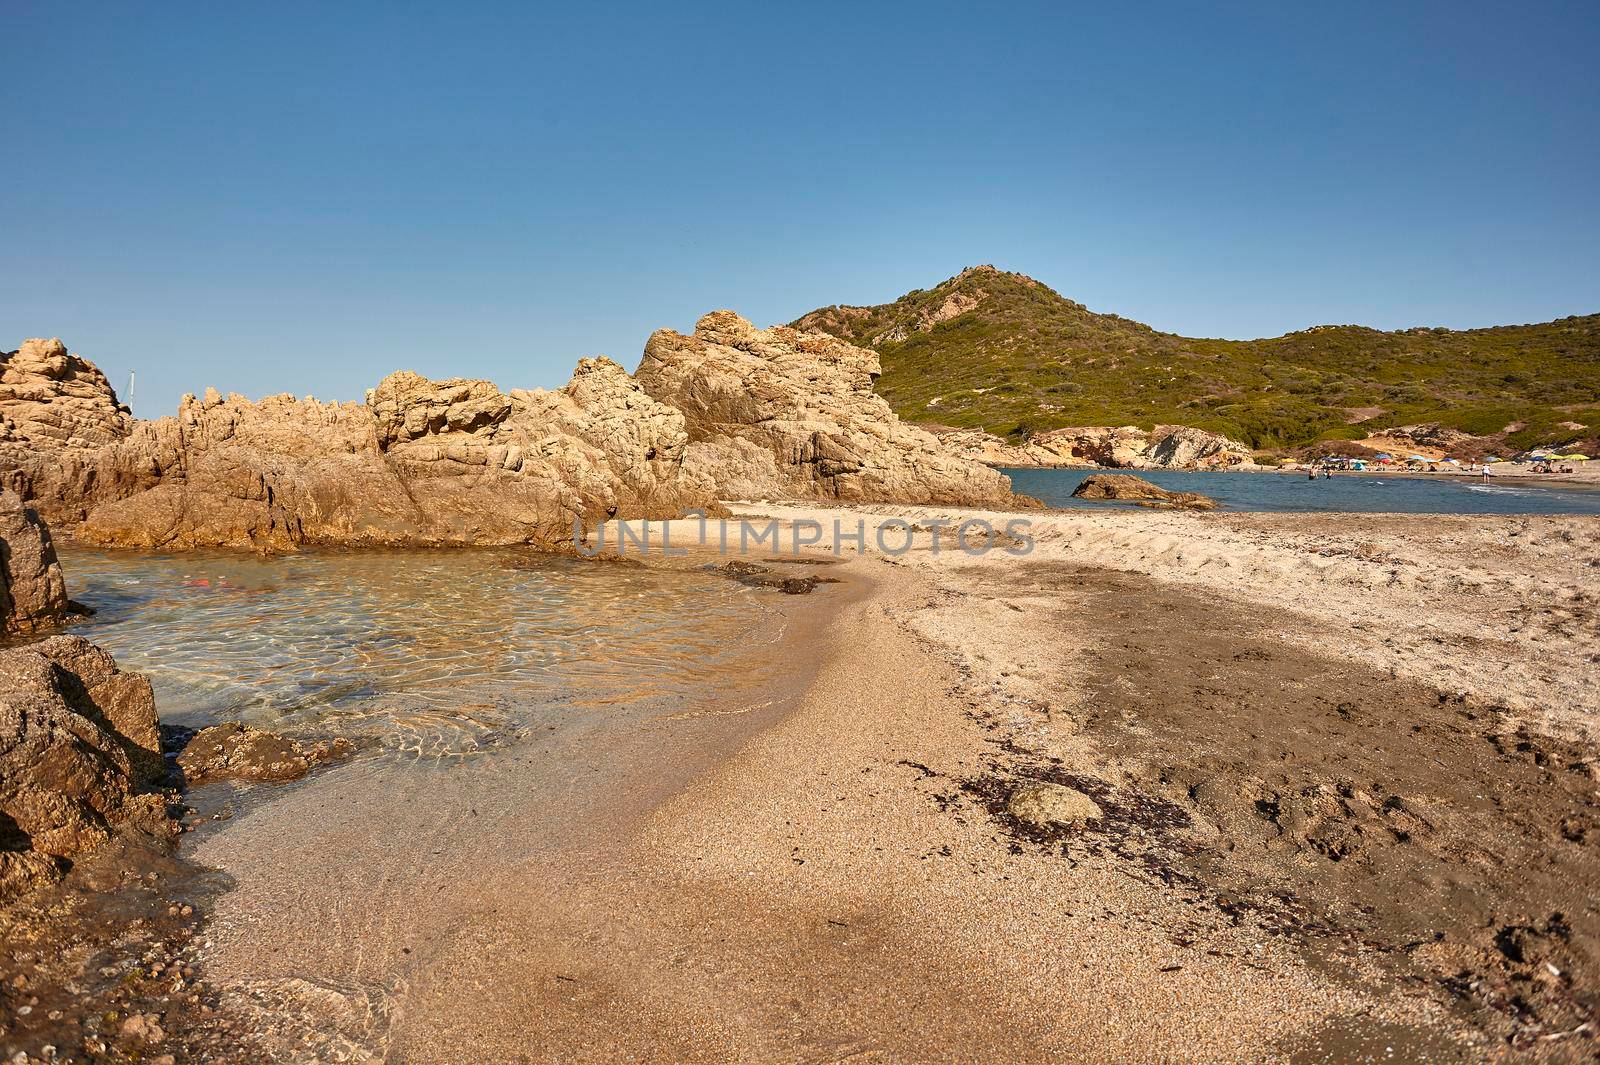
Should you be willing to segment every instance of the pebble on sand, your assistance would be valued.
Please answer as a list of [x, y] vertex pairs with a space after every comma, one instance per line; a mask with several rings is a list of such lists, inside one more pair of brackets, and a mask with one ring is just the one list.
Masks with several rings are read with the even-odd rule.
[[1007, 812], [1022, 822], [1040, 827], [1099, 819], [1103, 816], [1101, 808], [1092, 798], [1080, 791], [1061, 785], [1039, 782], [1031, 782], [1020, 786], [1013, 791], [1007, 803]]

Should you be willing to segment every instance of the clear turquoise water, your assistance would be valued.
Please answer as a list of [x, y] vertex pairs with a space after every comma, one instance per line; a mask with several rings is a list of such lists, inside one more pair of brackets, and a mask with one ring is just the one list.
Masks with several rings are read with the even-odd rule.
[[[1128, 471], [1170, 490], [1201, 492], [1238, 511], [1269, 512], [1319, 511], [1474, 514], [1600, 514], [1600, 490], [1568, 485], [1533, 485], [1474, 481], [1464, 477], [1394, 477], [1339, 474], [1330, 479], [1308, 480], [1305, 474], [1156, 471]], [[1071, 493], [1092, 470], [1005, 469], [1016, 490], [1056, 507], [1105, 507], [1119, 504], [1072, 499]]]
[[311, 553], [270, 560], [235, 554], [146, 555], [67, 547], [60, 552], [72, 595], [97, 612], [71, 629], [108, 649], [123, 667], [150, 675], [163, 722], [198, 727], [221, 720], [240, 720], [287, 731], [359, 734], [417, 754], [469, 752], [543, 722], [620, 708], [670, 710], [704, 694], [707, 676], [742, 650], [781, 634], [782, 618], [759, 592], [704, 574], [585, 562], [513, 549]]

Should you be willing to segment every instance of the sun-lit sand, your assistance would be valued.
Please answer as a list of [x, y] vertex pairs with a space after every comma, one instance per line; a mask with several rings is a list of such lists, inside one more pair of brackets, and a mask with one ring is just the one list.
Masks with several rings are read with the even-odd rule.
[[[577, 740], [488, 761], [438, 781], [330, 773], [257, 810], [204, 844], [197, 856], [237, 878], [213, 919], [210, 969], [264, 1055], [310, 1046], [354, 1060], [705, 1061], [894, 1060], [1478, 1060], [1512, 1032], [1544, 1055], [1562, 1052], [1572, 1015], [1552, 996], [1509, 1030], [1493, 998], [1504, 974], [1477, 955], [1471, 926], [1497, 896], [1571, 913], [1581, 951], [1536, 956], [1587, 982], [1593, 930], [1581, 897], [1594, 862], [1553, 835], [1575, 793], [1529, 791], [1533, 761], [1504, 761], [1496, 817], [1478, 821], [1471, 777], [1506, 756], [1487, 737], [1526, 736], [1531, 758], [1561, 760], [1570, 749], [1545, 734], [1588, 735], [1599, 702], [1591, 573], [1600, 553], [1591, 519], [1159, 514], [1029, 513], [1032, 553], [967, 555], [921, 530], [907, 554], [807, 554], [803, 565], [751, 552], [771, 568], [839, 577], [807, 598], [766, 594], [787, 619], [773, 677], [710, 676], [706, 701], [584, 754]], [[1094, 791], [1106, 817], [1080, 830], [1033, 832], [994, 804], [1025, 779], [1065, 780]], [[740, 518], [822, 522], [912, 523], [967, 516], [931, 508], [835, 507], [735, 505]], [[1513, 871], [1452, 848], [1478, 831], [1476, 844], [1504, 857], [1531, 846], [1566, 864], [1511, 891]], [[1278, 772], [1309, 781], [1316, 824], [1298, 823]], [[1421, 913], [1447, 935], [1427, 950], [1369, 947], [1410, 936]], [[1437, 973], [1482, 964], [1480, 983], [1456, 1003]], [[646, 565], [701, 566], [724, 560], [698, 548]], [[1228, 799], [1276, 788], [1232, 824]], [[1419, 738], [1390, 731], [1389, 712], [1429, 730]], [[1436, 896], [1441, 877], [1486, 893]], [[673, 522], [673, 544], [691, 544], [698, 525]]]

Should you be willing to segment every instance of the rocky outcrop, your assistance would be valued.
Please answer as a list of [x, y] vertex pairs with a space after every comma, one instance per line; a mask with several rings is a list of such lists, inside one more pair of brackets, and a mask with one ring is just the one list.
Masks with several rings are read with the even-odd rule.
[[717, 311], [700, 318], [691, 337], [663, 329], [650, 337], [636, 379], [651, 396], [684, 412], [691, 437], [690, 470], [713, 480], [721, 498], [821, 497], [830, 499], [1004, 506], [1014, 502], [1007, 479], [982, 465], [954, 456], [928, 432], [900, 421], [872, 388], [881, 370], [875, 353], [829, 336], [781, 326], [763, 330], [730, 311]]
[[1063, 455], [1049, 453], [1025, 443], [1018, 444], [976, 428], [961, 428], [931, 424], [920, 426], [933, 434], [947, 450], [969, 460], [993, 467], [1028, 468], [1081, 465], [1086, 464], [1081, 460], [1075, 460], [1070, 453]]
[[150, 776], [149, 744], [156, 744], [154, 706], [144, 677], [119, 672], [109, 656], [78, 637], [58, 636], [18, 649], [0, 651], [0, 901], [58, 878], [73, 860], [98, 848], [124, 822], [160, 835], [174, 832], [160, 795], [138, 794], [139, 785]]
[[299, 779], [316, 766], [346, 759], [354, 754], [356, 748], [350, 740], [339, 738], [309, 744], [237, 723], [224, 723], [205, 728], [193, 736], [176, 758], [187, 787], [227, 778], [255, 783], [276, 783]]
[[664, 331], [652, 337], [638, 381], [605, 357], [582, 360], [564, 389], [502, 391], [487, 380], [433, 381], [405, 371], [388, 376], [359, 403], [326, 403], [285, 395], [255, 401], [214, 391], [184, 398], [176, 417], [131, 423], [98, 370], [37, 340], [24, 345], [32, 385], [14, 391], [13, 439], [0, 440], [0, 479], [80, 540], [107, 546], [153, 549], [242, 548], [276, 553], [304, 546], [531, 544], [559, 549], [571, 542], [575, 520], [587, 525], [613, 518], [670, 518], [692, 509], [715, 509], [717, 497], [801, 496], [922, 503], [1008, 504], [1014, 501], [1004, 476], [953, 456], [926, 432], [900, 423], [871, 389], [878, 367], [875, 354], [834, 339], [784, 328], [762, 331], [727, 311], [703, 318], [693, 338]]
[[25, 444], [54, 449], [96, 448], [127, 436], [133, 422], [127, 408], [121, 405], [105, 376], [93, 364], [68, 351], [59, 339], [28, 339], [14, 352], [0, 353], [0, 444]]
[[1249, 446], [1227, 437], [1186, 426], [1163, 425], [1147, 431], [1134, 427], [1076, 427], [1037, 432], [1018, 445], [976, 429], [930, 427], [947, 446], [963, 456], [989, 465], [1019, 468], [1096, 466], [1107, 468], [1203, 470], [1256, 468]]
[[0, 490], [0, 633], [32, 633], [57, 627], [66, 619], [69, 607], [62, 570], [57, 560], [49, 530], [34, 510], [26, 506], [16, 493]]
[[62, 490], [70, 498], [77, 487], [82, 510], [79, 539], [108, 546], [186, 549], [219, 546], [282, 552], [306, 545], [566, 544], [576, 517], [592, 523], [613, 517], [664, 518], [711, 504], [710, 482], [685, 471], [686, 428], [682, 415], [648, 397], [619, 365], [601, 357], [582, 361], [565, 389], [502, 392], [488, 381], [433, 381], [402, 371], [369, 392], [366, 404], [332, 403], [282, 396], [255, 402], [210, 391], [202, 398], [186, 397], [177, 417], [138, 425], [131, 436], [97, 453], [89, 476]]
[[1185, 509], [1208, 510], [1217, 507], [1216, 501], [1200, 493], [1170, 491], [1136, 476], [1125, 474], [1094, 474], [1085, 478], [1072, 493], [1072, 497], [1098, 501], [1112, 501], [1129, 502], [1139, 506], [1161, 509]]
[[45, 519], [64, 527], [82, 519], [88, 500], [115, 498], [120, 490], [101, 460], [106, 448], [128, 437], [136, 425], [101, 371], [85, 359], [68, 352], [60, 340], [25, 339], [16, 352], [0, 353], [0, 488], [12, 490], [35, 505]]

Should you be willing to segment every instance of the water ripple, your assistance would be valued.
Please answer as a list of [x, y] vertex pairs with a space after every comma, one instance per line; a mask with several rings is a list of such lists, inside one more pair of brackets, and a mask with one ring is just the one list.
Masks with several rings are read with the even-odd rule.
[[123, 666], [150, 674], [164, 721], [196, 727], [231, 718], [271, 727], [365, 736], [400, 757], [436, 759], [464, 758], [521, 737], [547, 717], [647, 706], [668, 715], [704, 696], [705, 670], [780, 632], [781, 617], [749, 589], [702, 575], [590, 563], [515, 549], [311, 553], [272, 560], [231, 554], [149, 555], [68, 547], [62, 553], [74, 597], [96, 608], [97, 614], [73, 629], [109, 649]]

